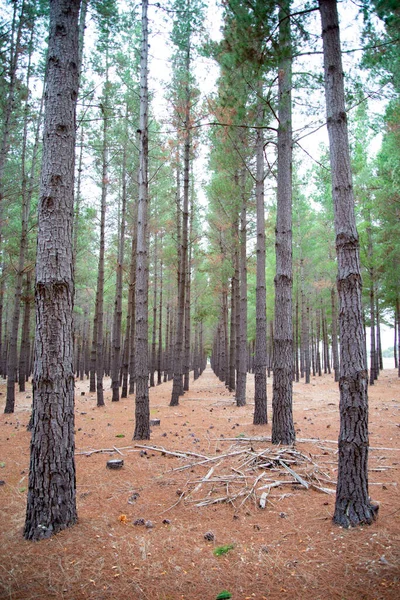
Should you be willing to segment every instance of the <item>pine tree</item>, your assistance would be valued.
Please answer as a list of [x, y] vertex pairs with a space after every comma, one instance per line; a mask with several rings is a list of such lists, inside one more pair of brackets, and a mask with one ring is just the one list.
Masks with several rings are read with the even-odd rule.
[[52, 0], [50, 4], [50, 27], [42, 168], [38, 222], [38, 236], [35, 291], [36, 307], [35, 369], [33, 383], [33, 421], [28, 496], [24, 535], [26, 539], [37, 540], [48, 537], [75, 523], [77, 518], [74, 449], [74, 391], [72, 317], [73, 296], [72, 247], [75, 140], [76, 130], [75, 115], [79, 76], [78, 63], [78, 32], [79, 0]]
[[322, 28], [327, 121], [329, 138], [332, 179], [332, 191], [335, 217], [340, 325], [340, 423], [338, 477], [334, 521], [344, 527], [373, 522], [378, 508], [371, 503], [368, 493], [368, 388], [361, 299], [361, 278], [359, 258], [359, 244], [355, 221], [354, 202], [345, 106], [343, 76], [337, 7], [336, 0], [319, 0]]

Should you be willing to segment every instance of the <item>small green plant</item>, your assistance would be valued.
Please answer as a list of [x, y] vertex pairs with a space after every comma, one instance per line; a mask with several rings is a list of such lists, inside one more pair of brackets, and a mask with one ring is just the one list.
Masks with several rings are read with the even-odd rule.
[[0, 468], [4, 468], [6, 466], [5, 462], [0, 462]]
[[228, 591], [226, 590], [224, 590], [220, 592], [216, 598], [216, 600], [226, 600], [232, 598], [232, 594]]
[[124, 438], [126, 436], [123, 434], [118, 434], [114, 437], [120, 438]]
[[220, 556], [227, 553], [234, 548], [234, 545], [230, 544], [226, 545], [225, 545], [217, 547], [213, 550], [213, 554], [216, 556]]

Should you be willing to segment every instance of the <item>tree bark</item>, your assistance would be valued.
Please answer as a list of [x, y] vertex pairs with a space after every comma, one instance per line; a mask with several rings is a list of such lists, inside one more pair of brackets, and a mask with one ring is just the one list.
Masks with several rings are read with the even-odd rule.
[[152, 336], [151, 352], [150, 365], [150, 387], [155, 387], [155, 379], [154, 375], [156, 367], [156, 342], [157, 320], [157, 302], [158, 282], [157, 263], [158, 259], [157, 252], [157, 232], [155, 232], [154, 239], [154, 269], [153, 292], [153, 313]]
[[33, 417], [28, 498], [24, 534], [26, 539], [37, 540], [49, 537], [77, 521], [74, 449], [74, 391], [72, 317], [74, 290], [72, 266], [72, 237], [74, 198], [75, 116], [79, 77], [78, 64], [78, 30], [79, 0], [51, 0], [50, 5], [50, 27], [42, 168], [38, 214], [38, 234], [35, 295], [36, 309], [35, 364], [33, 383]]
[[128, 108], [126, 103], [125, 112], [125, 117], [126, 121], [122, 154], [122, 191], [120, 231], [118, 245], [118, 250], [116, 276], [116, 286], [114, 306], [113, 331], [112, 338], [112, 354], [111, 377], [112, 401], [119, 401], [119, 393], [121, 353], [122, 299], [125, 238], [127, 194], [127, 153], [128, 133], [127, 129], [128, 117]]
[[322, 28], [327, 121], [329, 138], [338, 274], [340, 342], [340, 420], [338, 473], [334, 522], [344, 527], [373, 522], [378, 508], [371, 503], [368, 493], [368, 380], [363, 325], [361, 291], [362, 285], [360, 268], [358, 235], [355, 222], [354, 201], [346, 116], [338, 15], [336, 0], [319, 0]]
[[150, 416], [148, 382], [149, 367], [148, 362], [148, 243], [147, 235], [148, 219], [148, 19], [147, 14], [148, 0], [142, 0], [142, 32], [140, 66], [140, 108], [139, 131], [139, 190], [137, 230], [136, 277], [136, 337], [135, 360], [136, 389], [135, 408], [135, 426], [134, 439], [150, 439]]
[[292, 316], [292, 287], [293, 283], [292, 270], [292, 130], [291, 107], [291, 82], [292, 68], [290, 56], [291, 52], [290, 11], [290, 0], [284, 0], [279, 12], [279, 39], [283, 54], [279, 66], [279, 116], [278, 139], [278, 181], [277, 204], [276, 241], [275, 311], [274, 350], [272, 444], [292, 444], [295, 440], [292, 408], [293, 339]]
[[242, 406], [246, 405], [247, 360], [247, 200], [245, 186], [245, 173], [243, 167], [239, 177], [239, 184], [242, 201], [240, 219], [240, 253], [239, 257], [240, 267], [240, 273], [239, 292], [240, 296], [239, 309], [239, 319], [238, 336], [239, 340], [237, 377], [236, 388], [236, 402], [237, 406]]
[[[262, 425], [268, 423], [267, 408], [267, 332], [266, 309], [266, 277], [265, 273], [266, 265], [264, 189], [264, 140], [263, 131], [260, 127], [256, 134], [256, 200], [257, 212], [256, 279], [256, 331], [254, 365], [255, 403], [253, 421], [254, 425]], [[262, 84], [259, 85], [258, 120], [259, 125], [263, 124]]]

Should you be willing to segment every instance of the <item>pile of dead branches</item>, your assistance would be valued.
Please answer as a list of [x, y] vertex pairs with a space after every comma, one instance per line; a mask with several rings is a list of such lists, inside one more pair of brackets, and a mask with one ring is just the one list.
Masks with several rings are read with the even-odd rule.
[[[268, 447], [257, 451], [251, 445], [244, 448], [233, 445], [226, 453], [219, 453], [211, 457], [190, 452], [174, 452], [161, 447], [136, 445], [136, 446], [178, 457], [186, 463], [171, 470], [175, 472], [189, 469], [193, 472], [199, 471], [198, 467], [210, 467], [205, 476], [189, 478], [181, 495], [185, 503], [193, 503], [199, 507], [220, 503], [230, 503], [238, 510], [248, 501], [252, 501], [264, 509], [272, 497], [281, 499], [289, 494], [285, 491], [282, 495], [283, 488], [292, 490], [300, 488], [311, 489], [334, 495], [336, 482], [307, 455], [292, 447]], [[279, 491], [278, 495], [272, 494], [272, 490]]]

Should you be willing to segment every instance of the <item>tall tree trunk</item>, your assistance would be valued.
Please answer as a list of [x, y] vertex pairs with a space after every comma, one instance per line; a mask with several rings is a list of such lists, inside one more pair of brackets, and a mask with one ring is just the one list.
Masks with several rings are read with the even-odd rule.
[[369, 295], [370, 303], [370, 371], [369, 384], [373, 386], [376, 379], [377, 379], [376, 364], [376, 350], [375, 327], [375, 303], [374, 284], [372, 280], [371, 282]]
[[24, 535], [26, 539], [37, 540], [48, 537], [77, 522], [74, 450], [74, 391], [72, 323], [72, 314], [74, 291], [72, 264], [72, 244], [75, 142], [75, 114], [78, 89], [78, 28], [79, 0], [51, 0], [50, 5], [50, 28], [42, 169], [38, 215], [38, 234], [35, 295], [36, 305], [35, 368], [33, 383], [33, 419], [28, 496]]
[[[22, 180], [21, 193], [22, 197], [21, 218], [21, 231], [19, 247], [19, 256], [15, 286], [13, 312], [9, 342], [9, 355], [7, 369], [7, 395], [4, 413], [13, 413], [15, 405], [15, 383], [17, 375], [18, 349], [18, 332], [19, 328], [22, 290], [25, 260], [26, 256], [28, 241], [28, 223], [29, 219], [31, 194], [29, 194], [26, 164], [27, 142], [29, 111], [28, 96], [24, 108], [24, 122], [23, 137], [21, 157], [21, 174]], [[29, 43], [29, 52], [26, 79], [26, 87], [29, 91], [33, 48], [34, 26], [32, 25], [31, 33]]]
[[156, 342], [157, 320], [157, 296], [158, 290], [157, 288], [158, 284], [157, 261], [157, 231], [154, 237], [154, 274], [153, 297], [153, 314], [152, 337], [151, 357], [150, 362], [150, 386], [153, 387], [155, 386], [155, 380], [154, 375], [156, 367]]
[[147, 248], [148, 244], [147, 228], [148, 214], [148, 19], [147, 14], [148, 0], [142, 0], [142, 32], [140, 66], [140, 109], [139, 132], [139, 191], [137, 229], [136, 290], [136, 337], [135, 360], [136, 389], [135, 410], [135, 426], [134, 439], [150, 439], [150, 417], [148, 383], [148, 252]]
[[187, 47], [185, 68], [187, 76], [187, 80], [185, 88], [185, 114], [183, 127], [184, 131], [183, 180], [182, 234], [180, 253], [180, 276], [178, 284], [178, 307], [176, 327], [176, 338], [174, 362], [174, 370], [173, 383], [170, 406], [175, 406], [179, 404], [179, 397], [183, 392], [183, 364], [185, 309], [185, 302], [186, 282], [188, 258], [188, 233], [189, 211], [189, 184], [190, 162], [191, 132], [190, 125], [190, 97], [189, 78], [191, 58], [190, 42]]
[[135, 269], [136, 262], [136, 234], [135, 236], [136, 227], [132, 233], [131, 250], [130, 275], [128, 297], [128, 304], [126, 320], [126, 333], [124, 343], [122, 374], [122, 381], [121, 398], [126, 398], [128, 394], [128, 379], [130, 363], [131, 347], [132, 323], [134, 320], [134, 309], [133, 311], [134, 303], [136, 267]]
[[[189, 391], [189, 378], [191, 363], [190, 359], [191, 349], [191, 272], [192, 250], [192, 230], [194, 214], [194, 199], [193, 197], [194, 193], [192, 192], [190, 207], [190, 214], [189, 235], [187, 255], [188, 253], [185, 287], [185, 320], [184, 343], [183, 368], [183, 391]], [[192, 174], [192, 184], [193, 182], [193, 172]]]
[[336, 0], [319, 0], [322, 28], [326, 103], [329, 140], [338, 269], [338, 283], [340, 326], [340, 420], [338, 472], [334, 522], [344, 527], [373, 522], [378, 508], [371, 503], [368, 492], [368, 378], [364, 338], [361, 291], [362, 285], [360, 268], [358, 235], [355, 222], [353, 190], [344, 95], [343, 71], [341, 57], [339, 26]]
[[383, 359], [381, 339], [380, 315], [379, 300], [376, 296], [376, 319], [377, 347], [377, 371], [379, 376], [380, 370], [383, 370]]
[[[236, 330], [236, 305], [238, 278], [238, 274], [235, 267], [234, 274], [231, 279], [231, 301], [230, 324], [230, 335], [229, 358], [229, 379], [228, 388], [230, 392], [235, 391], [236, 385], [236, 339], [237, 335]], [[237, 261], [234, 257], [234, 264], [236, 265]]]
[[119, 238], [116, 277], [116, 286], [114, 308], [112, 343], [111, 387], [112, 389], [112, 401], [119, 401], [119, 387], [120, 379], [119, 375], [121, 360], [121, 344], [122, 302], [123, 274], [124, 262], [125, 237], [126, 215], [127, 193], [127, 171], [126, 167], [127, 159], [127, 151], [128, 133], [127, 129], [128, 117], [128, 108], [126, 104], [125, 113], [125, 117], [126, 121], [123, 150], [122, 163], [122, 191], [120, 231]]
[[8, 76], [8, 81], [5, 105], [2, 112], [2, 135], [0, 147], [0, 248], [2, 243], [3, 202], [4, 198], [4, 184], [5, 180], [4, 175], [9, 147], [9, 143], [15, 99], [15, 94], [17, 83], [17, 79], [18, 59], [22, 49], [21, 38], [25, 20], [26, 2], [23, 0], [19, 17], [17, 19], [17, 13], [18, 3], [14, 2], [14, 11], [12, 25], [12, 30]]
[[284, 0], [279, 11], [279, 38], [282, 55], [279, 66], [279, 116], [278, 139], [278, 178], [277, 201], [276, 244], [275, 308], [273, 396], [272, 444], [292, 444], [295, 440], [292, 407], [293, 338], [292, 317], [292, 287], [293, 283], [292, 272], [292, 138], [291, 93], [292, 66], [291, 61], [290, 0]]
[[[267, 378], [266, 374], [267, 362], [267, 331], [266, 308], [266, 277], [265, 273], [266, 265], [265, 226], [264, 187], [264, 141], [263, 130], [259, 127], [256, 134], [256, 195], [257, 217], [257, 237], [256, 254], [257, 258], [256, 273], [256, 329], [254, 367], [255, 403], [253, 421], [254, 425], [262, 425], [268, 423], [267, 408]], [[262, 88], [262, 83], [259, 83], [259, 98], [257, 110], [258, 124], [262, 127], [263, 121]]]
[[131, 252], [132, 250], [130, 273], [130, 282], [129, 293], [130, 295], [132, 290], [132, 296], [129, 295], [130, 308], [131, 312], [130, 329], [129, 363], [129, 394], [133, 394], [135, 389], [136, 373], [135, 367], [136, 355], [136, 282], [137, 260], [137, 212], [135, 213], [136, 221], [134, 228], [134, 235], [132, 241], [132, 245]]
[[295, 338], [294, 342], [295, 352], [294, 351], [295, 359], [295, 368], [294, 366], [295, 374], [295, 381], [299, 383], [300, 377], [299, 354], [299, 300], [298, 285], [297, 287], [296, 294], [295, 317], [295, 325], [294, 332]]
[[100, 243], [97, 284], [96, 301], [97, 333], [95, 349], [96, 351], [95, 361], [97, 404], [99, 407], [104, 406], [104, 391], [103, 387], [104, 367], [105, 350], [104, 343], [104, 304], [105, 250], [105, 222], [107, 202], [108, 182], [108, 117], [107, 113], [108, 109], [108, 96], [107, 92], [108, 80], [108, 64], [105, 88], [105, 94], [103, 110], [103, 129], [102, 152], [102, 172], [100, 228]]
[[[158, 332], [158, 340], [157, 363], [157, 385], [160, 385], [162, 382], [162, 373], [163, 351], [162, 328], [163, 290], [163, 262], [161, 258], [160, 265], [160, 281], [159, 304]], [[162, 237], [161, 240], [162, 243]]]
[[242, 201], [240, 219], [240, 254], [239, 258], [240, 264], [240, 275], [239, 292], [240, 296], [239, 311], [239, 320], [238, 335], [239, 341], [236, 392], [236, 402], [237, 406], [244, 406], [246, 402], [247, 361], [247, 200], [245, 186], [245, 173], [243, 168], [239, 177], [239, 184]]

